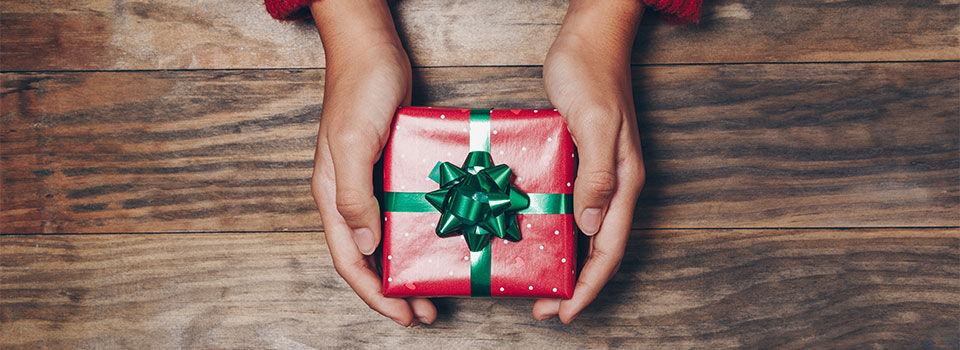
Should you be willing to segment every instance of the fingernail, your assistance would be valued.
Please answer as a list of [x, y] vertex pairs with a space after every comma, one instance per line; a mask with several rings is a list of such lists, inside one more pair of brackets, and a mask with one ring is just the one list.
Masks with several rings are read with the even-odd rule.
[[431, 322], [429, 322], [428, 318], [424, 316], [418, 316], [417, 319], [420, 322], [424, 324], [431, 324]]
[[581, 216], [581, 228], [585, 234], [592, 235], [597, 233], [600, 227], [602, 218], [601, 217], [601, 210], [598, 208], [586, 208], [583, 212]]
[[360, 228], [353, 231], [353, 236], [356, 243], [359, 249], [363, 254], [368, 255], [372, 253], [375, 249], [374, 241], [372, 231], [367, 228]]

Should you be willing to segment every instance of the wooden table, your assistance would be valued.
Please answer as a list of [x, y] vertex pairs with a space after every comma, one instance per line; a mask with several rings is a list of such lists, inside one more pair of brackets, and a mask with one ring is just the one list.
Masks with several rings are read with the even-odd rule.
[[[596, 301], [572, 324], [532, 320], [529, 300], [437, 299], [441, 315], [434, 325], [404, 329], [367, 308], [334, 271], [322, 236], [322, 226], [308, 191], [324, 76], [322, 48], [311, 24], [274, 22], [257, 2], [175, 0], [51, 2], [2, 0], [0, 13], [2, 214], [0, 255], [0, 348], [70, 347], [93, 348], [299, 348], [303, 347], [466, 348], [690, 347], [813, 348], [957, 348], [960, 340], [960, 37], [956, 1], [708, 0], [700, 25], [673, 27], [648, 14], [635, 45], [633, 78], [648, 174], [624, 265]], [[395, 15], [415, 68], [415, 105], [546, 107], [540, 66], [566, 8], [565, 1], [446, 1], [404, 0], [395, 5]]]

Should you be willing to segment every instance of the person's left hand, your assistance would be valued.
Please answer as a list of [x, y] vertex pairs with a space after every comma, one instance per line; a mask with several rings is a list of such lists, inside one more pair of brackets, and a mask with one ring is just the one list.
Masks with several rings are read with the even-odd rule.
[[613, 1], [573, 0], [570, 5], [561, 30], [544, 62], [543, 79], [548, 98], [564, 117], [578, 150], [579, 158], [578, 172], [574, 187], [574, 217], [581, 230], [590, 237], [589, 256], [582, 270], [571, 300], [540, 299], [533, 305], [533, 316], [540, 321], [558, 315], [562, 323], [569, 323], [590, 303], [619, 268], [630, 232], [635, 203], [645, 179], [640, 143], [633, 102], [630, 63], [632, 44], [643, 9], [639, 1]]

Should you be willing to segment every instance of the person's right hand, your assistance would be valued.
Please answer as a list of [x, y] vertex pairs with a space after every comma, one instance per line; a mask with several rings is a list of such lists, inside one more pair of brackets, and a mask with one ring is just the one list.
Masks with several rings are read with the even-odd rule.
[[364, 301], [373, 309], [404, 326], [434, 322], [437, 312], [431, 301], [424, 298], [388, 298], [383, 296], [381, 280], [372, 256], [380, 241], [380, 208], [373, 192], [373, 168], [388, 137], [390, 124], [398, 106], [410, 104], [411, 66], [400, 42], [386, 2], [382, 0], [325, 0], [313, 2], [311, 10], [323, 43], [327, 65], [321, 118], [311, 188], [322, 219], [326, 241], [337, 271]]

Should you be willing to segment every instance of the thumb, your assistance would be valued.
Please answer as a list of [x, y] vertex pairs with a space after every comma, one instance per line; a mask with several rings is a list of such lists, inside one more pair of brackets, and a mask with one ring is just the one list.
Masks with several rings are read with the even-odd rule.
[[593, 235], [599, 231], [609, 205], [610, 200], [617, 188], [616, 165], [616, 142], [620, 124], [617, 118], [591, 115], [582, 115], [569, 118], [575, 122], [569, 123], [570, 130], [578, 149], [579, 159], [578, 171], [574, 186], [574, 215], [580, 229], [587, 235]]
[[331, 157], [333, 162], [336, 186], [336, 208], [351, 231], [358, 248], [364, 255], [370, 255], [375, 251], [379, 243], [381, 235], [379, 206], [373, 191], [373, 166], [376, 160], [379, 142], [375, 132], [363, 130], [341, 132], [335, 136], [330, 138]]

